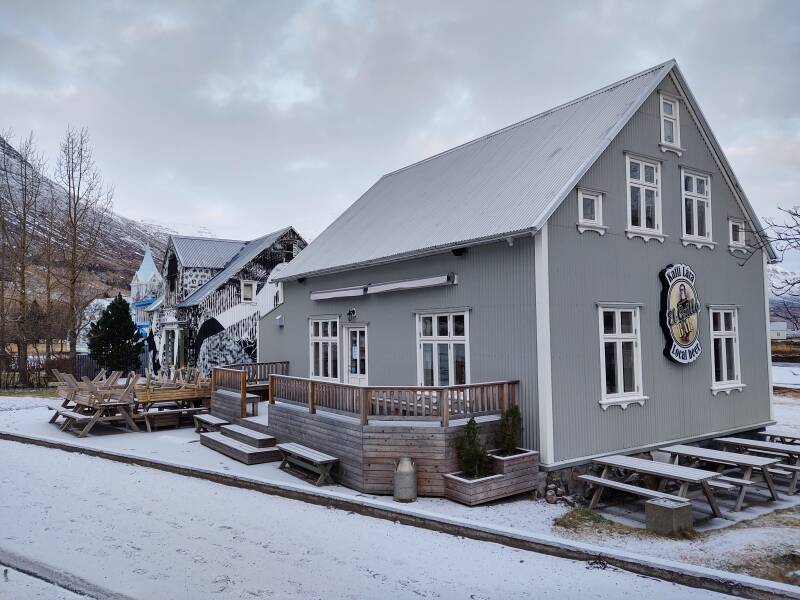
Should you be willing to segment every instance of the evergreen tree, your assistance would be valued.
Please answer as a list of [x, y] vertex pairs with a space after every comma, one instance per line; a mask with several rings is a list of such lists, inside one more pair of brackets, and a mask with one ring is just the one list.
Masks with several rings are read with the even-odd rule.
[[111, 370], [127, 370], [138, 369], [140, 362], [140, 355], [143, 350], [144, 341], [137, 329], [131, 317], [129, 303], [119, 294], [109, 305], [101, 315], [97, 322], [92, 324], [90, 328], [88, 345], [91, 357], [103, 368]]

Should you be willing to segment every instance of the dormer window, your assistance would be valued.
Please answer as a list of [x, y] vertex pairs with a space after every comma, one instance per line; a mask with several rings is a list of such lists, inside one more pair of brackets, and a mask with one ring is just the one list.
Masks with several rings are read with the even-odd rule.
[[241, 294], [242, 302], [254, 302], [256, 294], [256, 282], [252, 281], [243, 281], [241, 284]]
[[680, 148], [680, 133], [679, 110], [679, 104], [677, 100], [668, 96], [660, 95], [660, 102], [661, 124], [661, 144], [673, 148]]

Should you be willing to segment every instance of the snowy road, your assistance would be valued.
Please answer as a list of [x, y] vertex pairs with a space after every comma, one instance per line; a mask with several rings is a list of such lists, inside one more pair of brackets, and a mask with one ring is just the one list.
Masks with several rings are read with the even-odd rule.
[[[0, 550], [10, 551], [93, 583], [100, 588], [145, 599], [250, 598], [440, 598], [507, 599], [539, 596], [590, 599], [630, 596], [660, 599], [725, 597], [610, 569], [593, 569], [582, 563], [465, 539], [157, 471], [44, 448], [2, 441], [0, 447]], [[10, 591], [0, 578], [0, 599]]]

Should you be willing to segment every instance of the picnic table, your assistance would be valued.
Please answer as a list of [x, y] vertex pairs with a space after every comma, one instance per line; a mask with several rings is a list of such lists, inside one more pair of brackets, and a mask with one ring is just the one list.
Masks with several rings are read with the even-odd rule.
[[754, 440], [745, 438], [729, 437], [725, 437], [714, 440], [725, 447], [730, 446], [741, 448], [747, 451], [779, 456], [783, 462], [776, 465], [777, 469], [790, 471], [790, 481], [787, 492], [790, 496], [795, 493], [800, 472], [800, 445], [794, 444], [788, 444], [762, 440]]
[[84, 424], [77, 437], [86, 437], [97, 423], [106, 422], [124, 421], [133, 431], [139, 431], [132, 414], [130, 401], [109, 400], [96, 402], [90, 404], [78, 402], [78, 407], [72, 410], [60, 410], [56, 413], [65, 419], [60, 428], [62, 432], [69, 429], [75, 424]]
[[800, 445], [800, 435], [791, 434], [773, 431], [763, 431], [756, 434], [768, 441], [786, 444], [793, 444]]
[[634, 473], [653, 476], [661, 480], [661, 486], [668, 481], [676, 481], [679, 485], [678, 498], [687, 499], [690, 485], [699, 485], [708, 502], [710, 508], [715, 517], [721, 518], [722, 514], [718, 506], [709, 482], [719, 478], [720, 474], [716, 472], [623, 455], [616, 455], [594, 459], [593, 462], [604, 467], [601, 476], [593, 482], [597, 487], [590, 503], [590, 508], [594, 508], [599, 500], [603, 490], [605, 479], [609, 482], [608, 487], [618, 487], [613, 484], [617, 482], [609, 477], [611, 469], [615, 468]]
[[721, 469], [728, 467], [734, 467], [742, 471], [741, 478], [726, 477], [722, 471], [719, 481], [740, 488], [734, 511], [741, 510], [747, 488], [753, 485], [752, 474], [754, 470], [760, 471], [767, 486], [773, 500], [779, 500], [769, 468], [780, 462], [781, 458], [772, 458], [685, 445], [675, 445], [659, 449], [664, 452], [669, 453], [673, 464], [678, 464], [681, 457], [698, 460], [716, 465]]

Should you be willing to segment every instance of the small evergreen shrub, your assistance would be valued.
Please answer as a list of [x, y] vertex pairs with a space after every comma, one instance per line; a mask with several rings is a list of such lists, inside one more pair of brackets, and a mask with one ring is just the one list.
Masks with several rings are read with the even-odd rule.
[[144, 341], [137, 329], [131, 317], [129, 304], [119, 295], [109, 305], [97, 321], [91, 325], [89, 335], [88, 344], [91, 357], [103, 368], [124, 371], [138, 369], [140, 362], [139, 358], [144, 346]]
[[522, 427], [522, 419], [520, 410], [517, 405], [511, 405], [502, 413], [496, 443], [500, 451], [500, 455], [507, 456], [516, 454], [520, 444], [520, 438]]
[[459, 467], [468, 477], [473, 478], [483, 477], [489, 474], [489, 456], [487, 451], [481, 443], [479, 438], [480, 428], [473, 416], [464, 428], [462, 436], [458, 439], [457, 446], [457, 455]]

